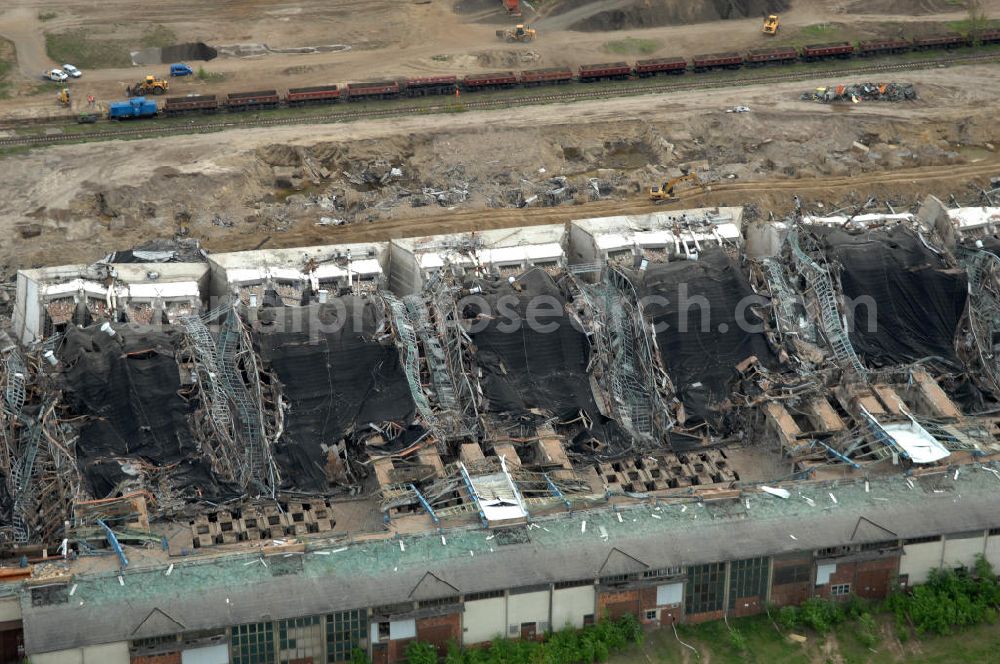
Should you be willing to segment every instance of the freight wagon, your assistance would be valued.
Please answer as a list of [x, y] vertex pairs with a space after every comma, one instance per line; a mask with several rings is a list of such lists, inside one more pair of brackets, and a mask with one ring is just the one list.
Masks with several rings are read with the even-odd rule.
[[371, 82], [348, 83], [345, 87], [348, 101], [386, 99], [399, 98], [401, 89], [398, 81], [377, 81]]
[[511, 88], [518, 84], [517, 76], [512, 72], [495, 72], [497, 73], [473, 74], [467, 75], [464, 79], [462, 85], [463, 89], [470, 91]]
[[854, 45], [849, 42], [834, 43], [807, 45], [802, 48], [801, 56], [804, 61], [811, 61], [832, 58], [846, 59], [851, 57], [855, 50]]
[[733, 52], [721, 53], [698, 55], [693, 58], [693, 68], [695, 72], [704, 72], [716, 69], [737, 69], [741, 67], [743, 63], [743, 57], [739, 53]]
[[900, 53], [908, 51], [912, 48], [912, 42], [901, 39], [885, 39], [881, 40], [872, 40], [859, 42], [857, 50], [857, 54], [861, 57], [868, 57], [876, 55], [880, 55]]
[[573, 72], [567, 68], [546, 68], [521, 72], [521, 82], [526, 87], [532, 87], [547, 84], [564, 84], [572, 81], [574, 77]]
[[219, 103], [215, 95], [193, 95], [182, 97], [170, 97], [166, 99], [162, 110], [165, 115], [170, 116], [191, 113], [211, 114], [217, 112], [219, 107]]
[[593, 82], [603, 80], [624, 80], [629, 78], [632, 73], [632, 67], [628, 64], [624, 62], [613, 63], [582, 65], [579, 70], [578, 78], [580, 82]]
[[970, 41], [968, 38], [958, 33], [946, 33], [948, 34], [920, 37], [913, 40], [913, 50], [944, 49], [951, 49], [969, 45]]
[[406, 96], [411, 97], [448, 94], [453, 94], [457, 88], [458, 78], [453, 75], [448, 76], [441, 76], [410, 78], [405, 81], [405, 90]]
[[789, 47], [784, 48], [776, 48], [758, 49], [749, 51], [745, 58], [745, 65], [752, 67], [761, 66], [769, 64], [785, 64], [796, 61], [800, 55], [796, 49]]
[[234, 112], [239, 112], [255, 110], [271, 109], [279, 107], [280, 99], [276, 90], [269, 90], [265, 91], [261, 91], [237, 93], [230, 93], [227, 97], [226, 106], [229, 111]]
[[328, 85], [315, 86], [289, 89], [286, 96], [286, 104], [290, 107], [296, 107], [314, 104], [325, 104], [336, 103], [339, 99], [341, 93], [337, 85], [328, 84]]
[[643, 60], [637, 61], [635, 68], [636, 75], [641, 78], [656, 76], [660, 74], [669, 74], [678, 75], [686, 72], [688, 65], [686, 58], [676, 57], [669, 57], [665, 58]]

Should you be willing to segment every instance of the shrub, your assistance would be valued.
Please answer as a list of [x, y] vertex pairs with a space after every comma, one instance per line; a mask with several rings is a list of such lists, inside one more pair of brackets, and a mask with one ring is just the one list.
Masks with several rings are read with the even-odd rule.
[[860, 643], [867, 648], [872, 649], [879, 641], [877, 624], [870, 613], [864, 612], [857, 617], [857, 626], [856, 635]]
[[430, 644], [417, 641], [413, 641], [407, 647], [404, 653], [409, 664], [437, 664], [438, 660], [436, 649]]
[[748, 645], [745, 636], [738, 629], [730, 629], [729, 637], [732, 647], [737, 651], [741, 653], [746, 652]]
[[800, 621], [798, 608], [793, 606], [786, 606], [779, 609], [777, 621], [784, 629], [791, 631], [799, 627]]
[[352, 650], [350, 664], [371, 664], [371, 661], [365, 651], [359, 648], [355, 648]]
[[799, 615], [800, 623], [811, 628], [819, 634], [824, 634], [828, 632], [836, 625], [843, 622], [845, 616], [842, 607], [837, 603], [817, 597], [812, 597], [802, 605]]

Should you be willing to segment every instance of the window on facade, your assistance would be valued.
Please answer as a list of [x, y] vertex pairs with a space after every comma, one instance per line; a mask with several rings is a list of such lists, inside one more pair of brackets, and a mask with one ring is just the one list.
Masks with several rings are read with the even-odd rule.
[[583, 626], [591, 626], [595, 624], [595, 618], [594, 614], [585, 614], [583, 617]]
[[503, 590], [497, 590], [495, 591], [489, 591], [485, 592], [468, 594], [464, 596], [464, 601], [467, 602], [502, 597], [506, 594]]
[[649, 621], [655, 621], [658, 616], [658, 610], [646, 610], [645, 613], [645, 619]]
[[365, 610], [354, 610], [335, 613], [327, 616], [326, 623], [327, 663], [332, 664], [350, 660], [353, 649], [359, 647], [363, 639], [367, 638], [368, 621]]
[[762, 600], [766, 597], [769, 571], [769, 558], [763, 557], [733, 561], [730, 565], [730, 576], [729, 609], [735, 609], [738, 598], [758, 597]]
[[867, 543], [860, 546], [860, 550], [862, 551], [885, 550], [897, 548], [897, 541], [882, 541], [880, 542]]
[[554, 583], [554, 588], [557, 590], [578, 587], [593, 586], [593, 580], [589, 579], [584, 580], [566, 581]]
[[781, 567], [775, 567], [773, 575], [773, 581], [774, 585], [782, 585], [798, 583], [805, 583], [811, 581], [811, 564], [806, 563], [795, 565], [788, 565]]
[[843, 555], [851, 552], [852, 547], [848, 545], [840, 546], [829, 547], [817, 550], [816, 557], [821, 558], [825, 558]]
[[323, 628], [320, 616], [304, 617], [277, 621], [278, 641], [279, 652], [278, 654], [279, 664], [287, 664], [308, 659], [314, 661], [320, 660], [323, 654]]
[[272, 623], [252, 623], [234, 626], [231, 634], [231, 658], [232, 664], [275, 664], [276, 660], [274, 632]]
[[688, 568], [688, 581], [685, 595], [686, 611], [693, 614], [723, 610], [725, 575], [725, 563], [713, 563], [704, 565], [693, 566]]
[[161, 636], [138, 639], [131, 642], [131, 651], [137, 653], [149, 651], [159, 651], [168, 649], [178, 643], [178, 635]]
[[851, 584], [835, 584], [831, 586], [831, 596], [836, 597], [841, 597], [849, 595], [851, 591]]
[[418, 608], [429, 608], [439, 606], [443, 606], [458, 603], [458, 596], [453, 597], [448, 597], [429, 600], [425, 600], [418, 602]]
[[911, 538], [904, 540], [904, 545], [912, 545], [926, 543], [937, 542], [941, 540], [941, 536], [937, 535], [924, 537]]
[[643, 578], [657, 578], [678, 576], [682, 574], [683, 568], [679, 566], [673, 567], [647, 570], [642, 573]]
[[620, 575], [612, 575], [601, 577], [599, 580], [602, 585], [619, 585], [627, 583], [632, 576], [628, 574], [622, 574]]
[[379, 622], [378, 625], [378, 631], [379, 641], [389, 640], [390, 636], [390, 622]]

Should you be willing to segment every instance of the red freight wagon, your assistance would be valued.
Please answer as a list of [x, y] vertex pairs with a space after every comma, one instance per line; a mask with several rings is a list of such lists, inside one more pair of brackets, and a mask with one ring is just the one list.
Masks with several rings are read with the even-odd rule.
[[1000, 30], [993, 29], [995, 30], [986, 30], [978, 33], [976, 36], [981, 44], [987, 44], [1000, 43]]
[[573, 80], [573, 72], [565, 68], [547, 68], [543, 69], [530, 70], [521, 72], [521, 83], [527, 87], [536, 86], [549, 83], [567, 83]]
[[346, 85], [347, 99], [351, 101], [362, 99], [390, 99], [398, 97], [400, 93], [400, 84], [396, 81], [377, 81], [371, 82], [350, 83]]
[[860, 56], [867, 56], [881, 54], [886, 54], [901, 53], [907, 51], [912, 47], [910, 41], [899, 39], [885, 39], [883, 40], [872, 40], [859, 42], [857, 51]]
[[412, 97], [445, 94], [453, 94], [457, 85], [457, 77], [453, 75], [442, 76], [420, 77], [407, 79], [405, 83], [406, 95]]
[[683, 74], [687, 69], [687, 63], [686, 59], [678, 57], [669, 57], [667, 58], [641, 60], [636, 63], [635, 71], [638, 76], [643, 78], [648, 77], [655, 76], [662, 73], [671, 74]]
[[966, 37], [958, 33], [947, 33], [947, 34], [917, 38], [913, 43], [915, 49], [920, 50], [943, 48], [955, 48], [968, 45], [969, 41]]
[[738, 69], [743, 63], [743, 57], [739, 53], [732, 52], [721, 53], [698, 55], [693, 58], [693, 65], [696, 72], [701, 72], [713, 69]]
[[324, 85], [322, 86], [315, 86], [289, 89], [286, 98], [286, 102], [290, 107], [311, 104], [334, 103], [340, 98], [340, 91], [337, 85]]
[[215, 95], [193, 95], [182, 97], [171, 97], [166, 99], [163, 109], [163, 111], [167, 116], [188, 113], [200, 113], [207, 114], [214, 113], [218, 110], [219, 104]]
[[592, 64], [581, 66], [579, 72], [579, 80], [582, 82], [588, 82], [602, 80], [623, 80], [628, 78], [632, 74], [632, 69], [630, 65], [624, 62], [616, 63]]
[[237, 93], [228, 93], [226, 105], [230, 111], [241, 111], [277, 108], [280, 101], [278, 94], [276, 90], [270, 90], [266, 91], [261, 91]]
[[836, 43], [818, 44], [804, 46], [802, 50], [802, 58], [809, 61], [828, 58], [840, 58], [845, 59], [850, 57], [854, 51], [854, 46], [848, 42], [840, 42]]
[[512, 72], [496, 72], [498, 73], [472, 74], [466, 76], [463, 81], [464, 88], [468, 90], [499, 89], [504, 88], [509, 88], [515, 86], [518, 82], [516, 75]]
[[761, 66], [767, 64], [783, 64], [795, 61], [799, 55], [796, 49], [789, 47], [783, 48], [772, 48], [751, 50], [746, 54], [745, 63], [749, 66]]

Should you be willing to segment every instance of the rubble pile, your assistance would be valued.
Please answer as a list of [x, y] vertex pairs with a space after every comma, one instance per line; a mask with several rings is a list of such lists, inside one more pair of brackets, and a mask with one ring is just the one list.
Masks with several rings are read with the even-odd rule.
[[811, 91], [802, 92], [801, 99], [807, 101], [815, 101], [823, 103], [844, 102], [860, 103], [862, 101], [885, 101], [894, 102], [909, 101], [917, 99], [917, 93], [914, 85], [897, 83], [868, 83], [851, 84], [817, 88]]

